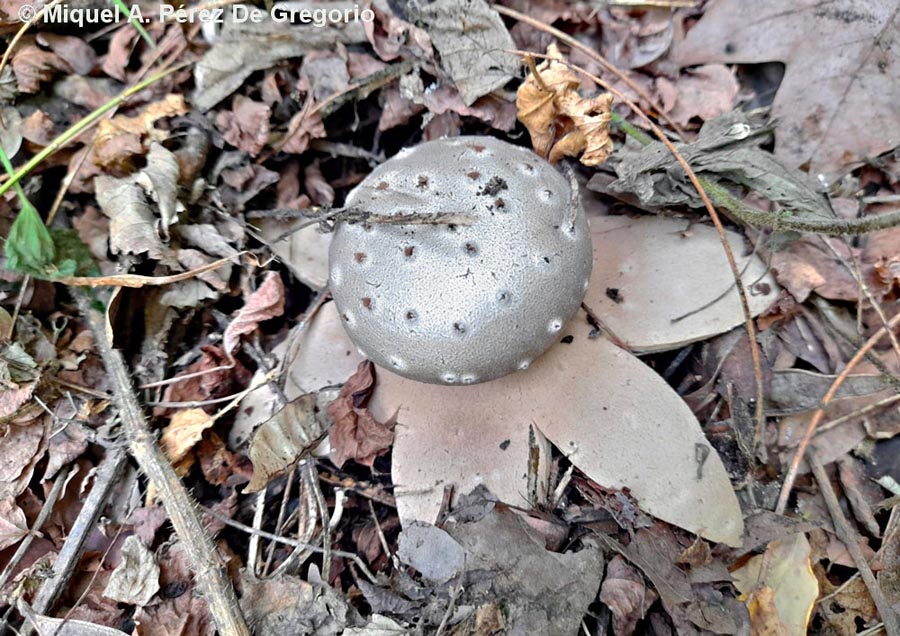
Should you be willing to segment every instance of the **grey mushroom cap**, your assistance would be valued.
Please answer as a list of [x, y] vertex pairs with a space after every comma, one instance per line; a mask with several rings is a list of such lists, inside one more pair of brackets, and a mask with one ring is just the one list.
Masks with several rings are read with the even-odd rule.
[[564, 325], [579, 307], [589, 281], [593, 258], [589, 227], [579, 198], [564, 175], [530, 151], [493, 138], [472, 136], [433, 141], [404, 150], [375, 169], [349, 194], [345, 206], [380, 216], [453, 214], [469, 216], [468, 224], [338, 223], [329, 253], [329, 286], [349, 337], [366, 357], [395, 373], [417, 381], [442, 384], [469, 384], [486, 381], [523, 369], [559, 338]]

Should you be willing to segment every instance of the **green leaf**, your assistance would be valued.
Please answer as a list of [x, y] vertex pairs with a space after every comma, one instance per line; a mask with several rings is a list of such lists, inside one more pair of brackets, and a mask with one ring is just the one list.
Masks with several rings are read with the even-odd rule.
[[56, 255], [54, 243], [49, 232], [37, 211], [27, 200], [22, 198], [22, 209], [11, 227], [5, 246], [6, 265], [8, 269], [38, 276], [45, 276], [49, 265], [53, 265]]
[[89, 249], [80, 238], [76, 230], [60, 228], [54, 228], [50, 230], [56, 253], [55, 263], [57, 270], [53, 276], [98, 276], [101, 272], [94, 261]]

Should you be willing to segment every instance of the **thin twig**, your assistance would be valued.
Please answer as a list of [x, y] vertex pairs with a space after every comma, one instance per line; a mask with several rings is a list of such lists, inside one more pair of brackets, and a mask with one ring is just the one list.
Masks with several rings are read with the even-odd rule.
[[[209, 514], [225, 524], [252, 535], [257, 535], [270, 541], [277, 542], [287, 545], [305, 549], [320, 554], [326, 554], [326, 549], [321, 547], [274, 534], [260, 529], [255, 529], [207, 507], [203, 507], [204, 513]], [[350, 560], [357, 565], [370, 582], [377, 583], [377, 579], [367, 567], [360, 557], [356, 554], [339, 550], [330, 550], [329, 553], [334, 556]]]
[[[105, 505], [110, 492], [118, 482], [119, 477], [127, 463], [127, 455], [122, 449], [111, 448], [97, 470], [92, 487], [84, 501], [80, 511], [53, 565], [53, 575], [43, 581], [40, 589], [31, 604], [36, 614], [47, 615], [77, 569], [78, 564], [82, 557], [87, 539], [96, 526], [97, 521]], [[23, 631], [23, 636], [28, 636], [31, 632], [32, 626], [27, 626]]]
[[870, 594], [883, 622], [888, 636], [900, 636], [900, 622], [891, 604], [885, 596], [880, 586], [870, 568], [859, 546], [859, 537], [847, 520], [842, 511], [839, 502], [826, 472], [814, 449], [810, 447], [807, 452], [807, 459], [833, 520], [837, 536], [845, 546], [854, 562]]
[[775, 510], [776, 514], [784, 514], [799, 468], [800, 463], [817, 428], [824, 416], [826, 408], [850, 373], [872, 348], [886, 335], [888, 331], [900, 324], [900, 314], [896, 314], [889, 322], [870, 337], [848, 362], [834, 380], [822, 400], [818, 408], [814, 413], [800, 442], [787, 472]]
[[206, 531], [196, 510], [196, 504], [188, 494], [148, 427], [136, 397], [121, 353], [113, 347], [107, 336], [104, 317], [92, 307], [86, 294], [77, 294], [79, 307], [89, 323], [112, 385], [115, 404], [119, 413], [130, 452], [162, 500], [176, 533], [183, 544], [198, 587], [206, 599], [211, 616], [222, 636], [249, 636], [250, 632], [239, 607], [234, 589], [214, 543]]

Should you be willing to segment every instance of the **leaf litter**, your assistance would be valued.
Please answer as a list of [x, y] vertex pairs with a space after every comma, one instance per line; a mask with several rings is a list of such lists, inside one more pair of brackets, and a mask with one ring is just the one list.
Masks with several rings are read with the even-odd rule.
[[[192, 62], [129, 99], [23, 177], [24, 197], [0, 197], [7, 254], [0, 298], [0, 603], [13, 628], [76, 633], [212, 634], [222, 615], [207, 602], [191, 536], [175, 536], [165, 520], [180, 513], [154, 504], [142, 476], [130, 470], [114, 484], [103, 484], [102, 460], [126, 443], [110, 377], [68, 285], [91, 285], [94, 306], [110, 302], [104, 284], [132, 286], [116, 295], [108, 329], [126, 358], [152, 428], [214, 538], [253, 631], [344, 634], [428, 633], [843, 634], [895, 629], [872, 598], [897, 599], [897, 350], [887, 338], [854, 367], [829, 405], [812, 444], [842, 499], [865, 562], [842, 539], [807, 461], [800, 461], [795, 485], [786, 471], [821, 400], [860, 345], [896, 313], [898, 160], [891, 84], [896, 11], [893, 2], [763, 5], [749, 19], [726, 0], [692, 8], [527, 3], [518, 8], [605, 54], [629, 79], [614, 78], [601, 61], [478, 0], [417, 4], [374, 1], [371, 21], [311, 24], [227, 21], [220, 31], [154, 23], [155, 51], [131, 28], [59, 33], [37, 24], [17, 44], [0, 76], [0, 138], [15, 167], [56, 142], [56, 136], [160, 65]], [[592, 217], [596, 264], [584, 307], [550, 351], [527, 370], [485, 385], [446, 387], [414, 384], [366, 362], [347, 337], [327, 292], [329, 230], [348, 191], [379, 163], [420, 140], [464, 134], [503, 136], [548, 158], [584, 186], [580, 198]], [[667, 147], [649, 137], [642, 123], [577, 70], [579, 66], [608, 80], [648, 111], [678, 125], [666, 131], [724, 217], [759, 332], [766, 422], [754, 424], [755, 377], [741, 308], [717, 234], [697, 211], [704, 203]], [[53, 559], [78, 545], [85, 574], [60, 585], [43, 574]], [[80, 522], [102, 491], [104, 523]], [[783, 515], [771, 512], [781, 488], [795, 490]], [[42, 606], [43, 589], [56, 585], [62, 600]], [[278, 9], [316, 8], [314, 3], [280, 3]], [[514, 49], [534, 50], [535, 60], [520, 59]]]

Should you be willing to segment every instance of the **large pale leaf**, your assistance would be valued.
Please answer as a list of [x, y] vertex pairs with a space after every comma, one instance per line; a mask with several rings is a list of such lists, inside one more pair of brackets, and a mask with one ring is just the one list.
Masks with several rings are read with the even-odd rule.
[[[725, 332], [743, 323], [744, 319], [733, 277], [717, 232], [714, 228], [701, 224], [690, 225], [689, 221], [653, 216], [634, 218], [622, 216], [594, 216], [590, 218], [594, 252], [594, 264], [590, 285], [585, 297], [586, 305], [598, 315], [614, 334], [636, 352], [651, 352], [672, 349]], [[759, 257], [747, 254], [748, 248], [740, 235], [728, 231], [728, 239], [743, 274], [742, 279], [748, 291], [751, 313], [757, 315], [769, 307], [778, 295], [777, 284]]]
[[752, 64], [777, 61], [787, 65], [771, 109], [777, 121], [775, 153], [796, 168], [808, 164], [810, 174], [824, 173], [831, 179], [873, 157], [896, 146], [900, 131], [897, 109], [900, 66], [896, 54], [900, 29], [900, 6], [896, 0], [832, 0], [826, 3], [819, 0], [757, 0], [749, 13], [743, 0], [718, 0], [709, 4], [703, 17], [675, 49], [674, 56], [682, 67], [711, 62]]
[[603, 339], [588, 339], [591, 327], [580, 312], [561, 335], [561, 340], [527, 369], [487, 383], [469, 386], [425, 385], [379, 370], [376, 388], [369, 407], [377, 419], [398, 415], [392, 469], [400, 518], [432, 521], [443, 495], [443, 486], [456, 479], [465, 480], [459, 489], [464, 492], [474, 473], [491, 491], [512, 503], [523, 503], [523, 478], [529, 425], [536, 425], [572, 462], [600, 485], [611, 488], [628, 488], [643, 509], [662, 519], [716, 541], [740, 546], [743, 525], [740, 508], [720, 459], [704, 437], [698, 423], [685, 403], [660, 377], [634, 357]]

